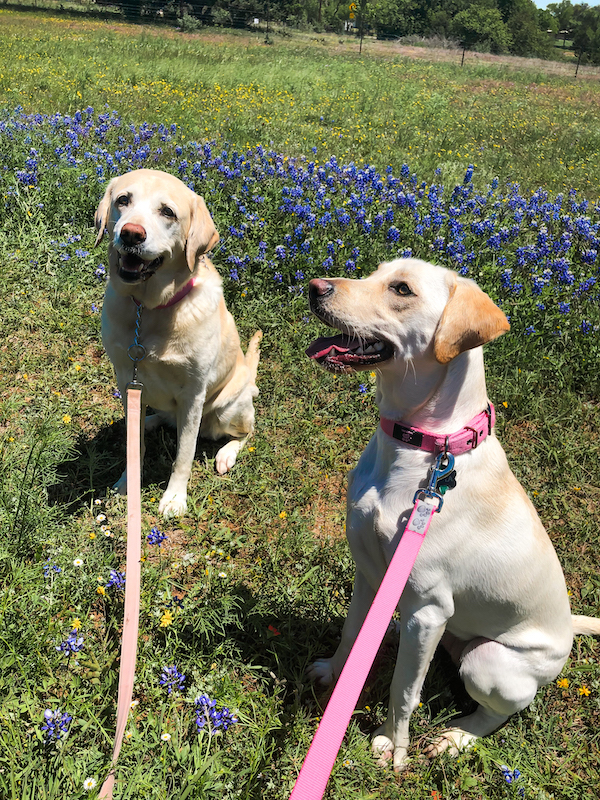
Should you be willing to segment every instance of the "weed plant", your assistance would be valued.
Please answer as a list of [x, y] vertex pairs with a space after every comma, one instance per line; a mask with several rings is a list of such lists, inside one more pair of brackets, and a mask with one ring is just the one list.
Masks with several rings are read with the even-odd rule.
[[[357, 77], [354, 90], [372, 130], [324, 139], [321, 116], [333, 100], [322, 60], [330, 58], [341, 87], [355, 80], [357, 60], [291, 50], [244, 51], [234, 36], [223, 51], [203, 39], [170, 41], [89, 24], [66, 37], [68, 23], [45, 20], [26, 41], [18, 29], [24, 16], [0, 13], [11, 25], [0, 34], [12, 54], [12, 77], [2, 68], [5, 109], [0, 118], [0, 269], [2, 275], [0, 441], [3, 480], [0, 492], [0, 637], [0, 796], [28, 800], [94, 797], [105, 774], [111, 750], [123, 605], [125, 505], [107, 490], [121, 472], [125, 434], [110, 366], [102, 352], [98, 324], [106, 270], [105, 249], [94, 249], [93, 212], [110, 176], [139, 167], [161, 168], [177, 175], [204, 196], [222, 237], [214, 258], [243, 338], [264, 329], [256, 432], [232, 473], [221, 479], [213, 471], [214, 444], [200, 441], [186, 518], [166, 524], [157, 517], [157, 503], [168, 476], [176, 441], [169, 430], [149, 434], [143, 493], [143, 592], [135, 697], [118, 771], [116, 798], [234, 798], [286, 800], [328, 696], [305, 681], [305, 668], [314, 657], [333, 651], [350, 597], [353, 567], [343, 536], [345, 479], [376, 425], [373, 374], [338, 377], [319, 371], [304, 357], [304, 348], [323, 330], [308, 314], [305, 293], [310, 276], [368, 274], [381, 261], [407, 254], [436, 261], [476, 279], [511, 317], [512, 332], [486, 348], [490, 396], [498, 411], [498, 431], [514, 468], [543, 518], [564, 566], [574, 611], [599, 615], [598, 524], [598, 246], [600, 239], [597, 185], [568, 184], [556, 159], [541, 189], [531, 184], [539, 151], [524, 142], [526, 180], [516, 183], [518, 169], [465, 158], [458, 127], [448, 128], [446, 145], [462, 157], [448, 162], [414, 127], [379, 154], [372, 144], [389, 131], [375, 111], [373, 84]], [[402, 778], [375, 766], [369, 752], [368, 735], [384, 718], [395, 642], [386, 643], [361, 698], [330, 780], [327, 797], [434, 798], [597, 798], [600, 679], [597, 641], [580, 637], [558, 682], [540, 691], [530, 707], [458, 760], [418, 761], [419, 748], [468, 702], [449, 663], [437, 656], [412, 725], [415, 761]], [[215, 63], [222, 72], [223, 96], [242, 98], [205, 126], [193, 117], [202, 95], [191, 90], [201, 51], [206, 83]], [[271, 83], [270, 145], [257, 121], [262, 101], [243, 117], [254, 69]], [[78, 62], [78, 35], [107, 68], [120, 58], [125, 84], [110, 70], [100, 92], [94, 69]], [[580, 139], [595, 147], [583, 95], [568, 87], [581, 106]], [[406, 63], [407, 86], [413, 78], [431, 90], [428, 68]], [[445, 66], [439, 75], [477, 89], [490, 75], [453, 76]], [[304, 65], [282, 103], [272, 88]], [[399, 67], [376, 60], [364, 69], [371, 77]], [[338, 109], [348, 111], [348, 95], [340, 88]], [[149, 96], [149, 77], [165, 81]], [[128, 62], [138, 52], [135, 82]], [[301, 92], [308, 75], [322, 75]], [[551, 91], [568, 92], [556, 80]]]

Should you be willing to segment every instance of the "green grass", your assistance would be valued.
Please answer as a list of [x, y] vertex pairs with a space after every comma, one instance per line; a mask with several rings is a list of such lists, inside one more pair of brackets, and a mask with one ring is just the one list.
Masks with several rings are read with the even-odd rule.
[[[157, 524], [170, 538], [160, 550], [144, 543], [142, 611], [134, 708], [119, 766], [118, 798], [286, 800], [328, 696], [305, 680], [305, 668], [316, 656], [333, 652], [350, 596], [354, 568], [343, 536], [345, 479], [376, 426], [373, 382], [357, 376], [336, 378], [313, 367], [303, 350], [323, 330], [308, 316], [304, 297], [276, 290], [257, 272], [243, 288], [228, 280], [225, 291], [245, 343], [258, 326], [264, 330], [255, 434], [232, 473], [220, 479], [213, 471], [214, 444], [199, 442], [186, 518], [165, 525], [156, 514], [176, 447], [172, 431], [149, 435], [142, 502], [144, 534]], [[124, 565], [125, 502], [107, 492], [122, 470], [125, 432], [111, 368], [102, 352], [98, 313], [104, 286], [93, 274], [106, 253], [93, 250], [92, 211], [102, 186], [76, 181], [85, 166], [41, 175], [39, 190], [15, 189], [14, 173], [34, 145], [23, 138], [0, 137], [4, 225], [0, 234], [0, 273], [2, 277], [0, 431], [0, 581], [0, 797], [14, 800], [81, 798], [86, 777], [103, 780], [113, 737], [122, 598], [115, 589], [96, 590]], [[182, 129], [165, 148], [165, 168], [176, 144], [210, 137], [230, 149], [261, 143], [285, 154], [345, 159], [398, 167], [405, 161], [429, 181], [440, 166], [446, 181], [461, 180], [467, 163], [478, 162], [476, 178], [483, 189], [492, 176], [519, 181], [523, 189], [575, 187], [592, 200], [598, 196], [596, 86], [493, 65], [467, 69], [336, 51], [295, 39], [266, 47], [248, 36], [182, 38], [140, 29], [0, 11], [0, 105], [51, 113], [107, 104], [127, 122], [176, 122]], [[487, 348], [489, 393], [498, 411], [498, 432], [516, 472], [542, 516], [561, 560], [576, 612], [600, 614], [598, 539], [600, 409], [597, 398], [597, 335], [556, 343], [551, 330], [532, 343], [516, 317], [513, 333]], [[569, 684], [541, 689], [532, 705], [462, 758], [414, 763], [402, 778], [375, 766], [369, 753], [369, 734], [385, 718], [394, 642], [384, 649], [356, 710], [327, 790], [327, 799], [364, 798], [501, 798], [519, 795], [500, 775], [501, 764], [520, 769], [526, 798], [595, 798], [600, 784], [598, 719], [600, 690], [599, 643], [580, 637], [562, 676]], [[412, 723], [414, 753], [467, 702], [451, 665], [437, 656]], [[196, 735], [192, 699], [204, 691], [240, 719], [224, 736]], [[44, 746], [40, 729], [45, 708], [66, 710], [74, 719], [61, 747]], [[264, 192], [265, 239], [274, 247], [288, 228], [274, 189]], [[235, 222], [231, 192], [207, 177], [212, 209], [221, 232]], [[185, 693], [169, 697], [159, 683], [162, 668], [174, 664], [186, 675]], [[80, 619], [84, 652], [69, 659], [55, 648], [69, 634], [73, 618]], [[371, 270], [387, 250], [374, 236], [363, 267]], [[496, 263], [484, 252], [480, 265], [482, 280], [494, 286]], [[43, 577], [47, 558], [63, 570]], [[167, 609], [173, 622], [161, 628]], [[216, 265], [227, 272], [223, 254]]]

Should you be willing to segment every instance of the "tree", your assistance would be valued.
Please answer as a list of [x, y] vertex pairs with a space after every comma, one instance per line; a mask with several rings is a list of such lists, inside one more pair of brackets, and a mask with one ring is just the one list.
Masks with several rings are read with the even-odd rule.
[[378, 39], [392, 36], [400, 37], [415, 34], [421, 35], [429, 32], [425, 12], [425, 4], [416, 0], [372, 0], [372, 21], [377, 33]]
[[578, 63], [582, 61], [600, 65], [600, 10], [596, 7], [590, 8], [586, 6], [578, 14], [573, 33], [573, 48], [578, 58]]
[[511, 50], [514, 55], [526, 56], [549, 57], [552, 51], [553, 41], [545, 29], [540, 29], [540, 19], [537, 8], [532, 0], [512, 0], [506, 24], [513, 38], [513, 44]]
[[512, 38], [506, 26], [498, 9], [494, 8], [487, 8], [476, 5], [471, 5], [456, 15], [453, 22], [452, 31], [462, 43], [464, 49], [472, 49], [477, 46], [487, 49], [494, 53], [502, 53], [510, 50], [512, 43]]
[[552, 3], [548, 5], [546, 10], [552, 14], [556, 21], [558, 32], [563, 34], [563, 48], [565, 45], [567, 36], [572, 31], [574, 24], [574, 7], [569, 0], [561, 0], [561, 3]]

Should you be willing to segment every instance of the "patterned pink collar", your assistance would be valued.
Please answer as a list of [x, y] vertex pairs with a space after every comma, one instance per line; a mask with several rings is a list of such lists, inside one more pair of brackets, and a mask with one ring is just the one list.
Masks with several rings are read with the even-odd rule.
[[396, 440], [425, 451], [435, 453], [446, 452], [456, 456], [474, 449], [490, 434], [495, 423], [495, 411], [491, 402], [486, 409], [474, 418], [460, 430], [448, 435], [432, 433], [419, 428], [407, 426], [380, 416], [380, 426], [385, 433]]

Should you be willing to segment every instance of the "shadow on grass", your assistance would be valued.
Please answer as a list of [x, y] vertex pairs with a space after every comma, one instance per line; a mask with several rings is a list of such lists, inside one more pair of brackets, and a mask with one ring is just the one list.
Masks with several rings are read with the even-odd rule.
[[[48, 488], [49, 504], [63, 506], [67, 514], [73, 514], [84, 507], [88, 507], [91, 500], [105, 496], [120, 477], [126, 462], [126, 428], [124, 419], [112, 425], [103, 425], [92, 438], [81, 432], [73, 444], [74, 456], [58, 464], [57, 470], [62, 478]], [[145, 433], [146, 451], [143, 468], [142, 487], [153, 484], [166, 488], [176, 454], [177, 438], [175, 429], [166, 426]], [[208, 461], [211, 466], [217, 452], [225, 440], [214, 441], [198, 438], [195, 459], [201, 462]]]

